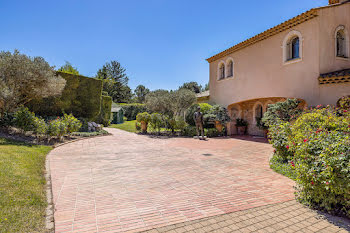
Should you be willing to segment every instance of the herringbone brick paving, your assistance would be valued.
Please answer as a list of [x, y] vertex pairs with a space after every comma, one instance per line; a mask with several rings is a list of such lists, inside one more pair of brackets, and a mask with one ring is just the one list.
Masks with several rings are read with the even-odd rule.
[[108, 129], [113, 135], [74, 142], [55, 149], [49, 155], [55, 211], [55, 232], [123, 232], [127, 231], [136, 232], [160, 227], [253, 208], [288, 201], [294, 199], [293, 188], [294, 182], [287, 178], [273, 172], [268, 166], [268, 158], [272, 151], [271, 146], [258, 140], [252, 141], [237, 139], [211, 139], [207, 141], [202, 141], [186, 138], [159, 139], [129, 133], [115, 129]]

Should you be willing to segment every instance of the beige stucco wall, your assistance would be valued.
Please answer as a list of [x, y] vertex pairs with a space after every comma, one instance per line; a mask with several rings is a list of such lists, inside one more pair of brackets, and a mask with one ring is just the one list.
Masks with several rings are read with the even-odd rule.
[[[340, 60], [335, 58], [335, 48], [334, 35], [336, 27], [342, 24], [350, 31], [350, 4], [345, 4], [340, 6], [327, 8], [319, 10], [319, 16], [274, 36], [231, 54], [223, 58], [210, 63], [210, 100], [226, 107], [230, 104], [252, 99], [274, 97], [293, 97], [304, 99], [310, 106], [321, 104], [335, 104], [336, 100], [346, 93], [350, 93], [350, 84], [341, 84], [319, 85], [318, 80], [320, 73], [328, 72], [346, 68], [350, 68], [350, 62], [347, 60]], [[289, 64], [284, 64], [283, 59], [283, 51], [282, 47], [283, 41], [288, 34], [292, 29], [300, 32], [302, 36], [302, 58], [300, 62]], [[234, 59], [234, 78], [217, 81], [217, 70], [219, 62], [224, 61], [230, 57]]]

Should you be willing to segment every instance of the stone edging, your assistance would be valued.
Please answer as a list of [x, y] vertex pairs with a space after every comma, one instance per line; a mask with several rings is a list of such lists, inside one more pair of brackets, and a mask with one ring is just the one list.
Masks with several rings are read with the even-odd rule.
[[46, 228], [48, 231], [49, 232], [55, 232], [54, 226], [55, 228], [54, 219], [54, 208], [52, 190], [51, 176], [50, 169], [50, 163], [49, 159], [50, 153], [46, 156], [45, 166], [46, 170], [45, 176], [46, 182], [46, 191], [47, 201], [48, 205], [46, 209], [46, 223], [45, 221]]

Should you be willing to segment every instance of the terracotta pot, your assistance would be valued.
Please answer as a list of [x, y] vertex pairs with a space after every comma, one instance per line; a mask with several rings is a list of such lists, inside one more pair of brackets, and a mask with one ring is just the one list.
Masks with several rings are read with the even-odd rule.
[[141, 121], [141, 129], [143, 133], [146, 133], [147, 131], [147, 125], [149, 124], [145, 123], [147, 122]]
[[237, 126], [237, 134], [240, 135], [245, 135], [246, 131], [246, 126]]
[[219, 133], [220, 132], [221, 133], [223, 129], [223, 126], [220, 121], [215, 121], [215, 126]]

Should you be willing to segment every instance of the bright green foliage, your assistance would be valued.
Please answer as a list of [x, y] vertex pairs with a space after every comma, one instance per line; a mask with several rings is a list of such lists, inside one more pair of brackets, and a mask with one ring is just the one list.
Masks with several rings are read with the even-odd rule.
[[79, 131], [79, 130], [82, 126], [82, 123], [76, 118], [71, 114], [64, 114], [63, 119], [62, 119], [66, 126], [66, 133], [70, 135], [71, 133]]
[[112, 128], [115, 128], [120, 129], [125, 131], [134, 133], [141, 130], [141, 128], [140, 123], [135, 120], [131, 121], [124, 121], [124, 123], [120, 124], [113, 124], [110, 126], [108, 127]]
[[279, 156], [275, 154], [271, 159], [270, 162], [270, 168], [274, 170], [276, 172], [290, 178], [291, 179], [296, 180], [296, 175], [297, 177], [295, 170], [291, 165], [290, 163], [286, 162], [285, 158]]
[[138, 121], [136, 122], [142, 122], [149, 123], [150, 119], [151, 121], [151, 116], [148, 112], [145, 112], [137, 114], [136, 120]]
[[[200, 107], [203, 115], [206, 115], [212, 107], [210, 104], [205, 103], [202, 103], [198, 104], [194, 104], [189, 107], [186, 111], [186, 116], [185, 118], [187, 123], [193, 126], [195, 126], [195, 123], [193, 118], [194, 114], [197, 110], [198, 107]], [[206, 124], [207, 119], [204, 119]]]
[[35, 134], [40, 137], [41, 136], [46, 135], [48, 128], [48, 127], [44, 119], [37, 117], [35, 117], [34, 120], [34, 125], [33, 123], [34, 128], [34, 130], [33, 128]]
[[230, 121], [231, 120], [228, 114], [228, 112], [226, 108], [219, 105], [214, 105], [208, 112], [208, 113], [204, 115], [204, 118], [209, 120], [210, 121], [220, 121], [222, 125]]
[[28, 106], [32, 111], [41, 116], [62, 116], [64, 112], [71, 113], [75, 116], [79, 118], [86, 118], [93, 121], [96, 120], [99, 115], [101, 108], [101, 104], [102, 82], [99, 80], [78, 75], [73, 75], [71, 74], [58, 72], [58, 74], [66, 80], [66, 85], [62, 93], [61, 97], [57, 98], [53, 98], [53, 97], [35, 101], [32, 101]]
[[290, 126], [290, 122], [285, 122], [279, 121], [279, 124], [275, 124], [270, 126], [269, 130], [269, 134], [270, 142], [275, 149], [275, 155], [280, 157], [285, 162], [286, 162], [292, 158], [293, 154], [289, 149], [288, 140], [291, 134]]
[[350, 110], [350, 96], [345, 96], [341, 98], [338, 102], [339, 107], [342, 109], [346, 110]]
[[273, 125], [277, 124], [281, 121], [289, 122], [296, 118], [302, 113], [302, 109], [299, 108], [300, 101], [296, 99], [287, 99], [287, 100], [283, 102], [279, 102], [274, 104], [270, 104], [267, 110], [267, 111], [262, 119], [262, 121], [265, 125], [269, 127]]
[[79, 70], [78, 72], [77, 68], [73, 67], [71, 63], [67, 61], [66, 61], [65, 65], [62, 66], [57, 70], [64, 73], [67, 73], [75, 75], [80, 75]]
[[158, 131], [159, 134], [161, 129], [161, 128], [164, 124], [163, 117], [161, 114], [157, 113], [152, 113], [150, 117], [150, 121], [149, 121], [152, 128], [154, 130]]
[[65, 135], [67, 132], [67, 124], [66, 126], [65, 121], [59, 118], [55, 119], [57, 120], [53, 120], [48, 123], [48, 128], [47, 135], [52, 137], [55, 136], [59, 138], [60, 139], [62, 139], [63, 135]]
[[29, 111], [28, 108], [24, 107], [22, 107], [15, 113], [14, 118], [15, 126], [20, 129], [24, 132], [33, 130], [34, 128], [34, 123], [35, 115], [34, 113]]
[[135, 120], [138, 113], [146, 112], [147, 110], [145, 105], [144, 104], [134, 103], [132, 104], [123, 104], [121, 105], [123, 110], [124, 110], [124, 115], [127, 119], [128, 121]]
[[110, 125], [111, 113], [112, 102], [112, 98], [108, 96], [102, 96], [101, 99], [101, 107], [100, 116], [98, 122], [106, 126]]

